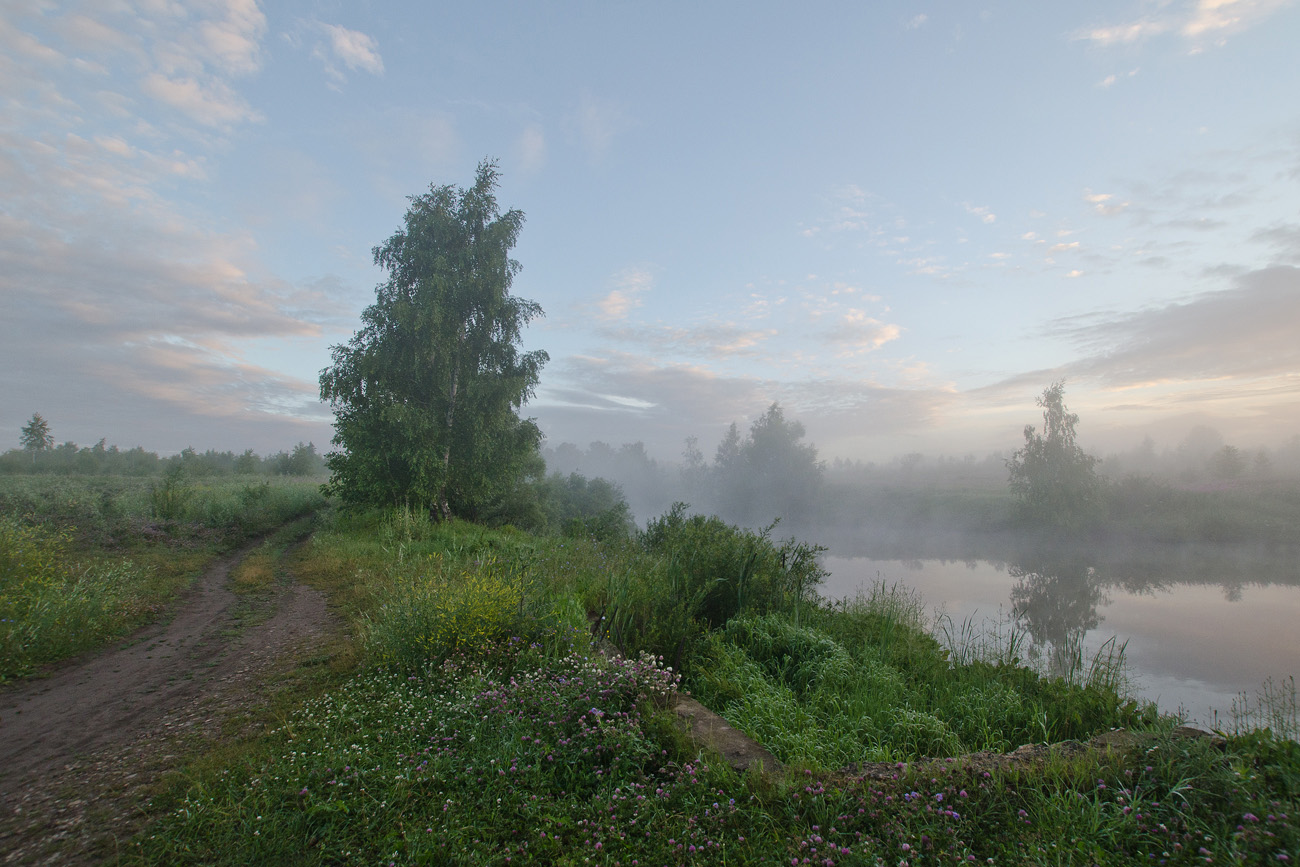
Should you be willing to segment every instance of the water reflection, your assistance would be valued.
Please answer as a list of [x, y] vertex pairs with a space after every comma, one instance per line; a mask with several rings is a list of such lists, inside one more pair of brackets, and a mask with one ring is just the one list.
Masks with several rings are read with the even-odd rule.
[[849, 596], [877, 581], [902, 584], [920, 591], [928, 608], [940, 609], [957, 625], [969, 619], [973, 628], [1011, 621], [1030, 638], [1028, 654], [1053, 674], [1067, 674], [1111, 639], [1127, 645], [1126, 660], [1139, 693], [1169, 711], [1188, 710], [1193, 718], [1209, 722], [1212, 708], [1225, 712], [1240, 692], [1254, 693], [1265, 679], [1300, 673], [1300, 571], [1296, 549], [1247, 549], [1218, 546], [1154, 546], [1138, 549], [1064, 547], [1021, 540], [993, 551], [986, 545], [910, 551], [889, 550], [886, 556], [836, 545], [824, 561], [831, 574], [823, 590], [829, 598]]
[[1107, 602], [1096, 569], [1079, 557], [1052, 557], [1045, 554], [1034, 560], [1008, 565], [1006, 572], [1017, 581], [1011, 590], [1012, 613], [1017, 625], [1027, 630], [1032, 639], [1031, 651], [1046, 655], [1046, 669], [1055, 676], [1067, 676], [1078, 667], [1083, 656], [1083, 641], [1085, 634], [1099, 625], [1098, 606]]

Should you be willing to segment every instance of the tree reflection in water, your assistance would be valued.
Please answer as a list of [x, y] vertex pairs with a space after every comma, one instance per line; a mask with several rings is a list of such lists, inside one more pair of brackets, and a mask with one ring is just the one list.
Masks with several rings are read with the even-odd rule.
[[1013, 615], [1018, 625], [1026, 629], [1032, 639], [1030, 654], [1037, 659], [1045, 658], [1047, 670], [1053, 675], [1069, 678], [1079, 674], [1083, 661], [1083, 637], [1099, 624], [1098, 606], [1107, 603], [1099, 573], [1083, 557], [1036, 552], [1008, 566], [1008, 573], [1018, 581], [1011, 591]]

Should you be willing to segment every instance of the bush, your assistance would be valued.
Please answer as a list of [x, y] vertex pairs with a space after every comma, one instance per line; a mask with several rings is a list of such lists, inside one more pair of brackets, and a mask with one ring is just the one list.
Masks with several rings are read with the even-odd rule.
[[768, 530], [758, 533], [730, 525], [715, 517], [686, 516], [684, 504], [677, 504], [669, 513], [651, 522], [638, 539], [641, 558], [625, 573], [610, 573], [604, 597], [599, 631], [626, 652], [647, 652], [668, 659], [678, 671], [693, 658], [706, 634], [741, 613], [793, 612], [797, 621], [800, 610], [816, 602], [816, 587], [825, 575], [815, 559], [821, 548], [792, 541], [777, 544], [770, 539]]
[[426, 568], [392, 587], [373, 615], [366, 618], [365, 632], [367, 652], [378, 665], [403, 670], [413, 670], [430, 661], [440, 661], [465, 648], [476, 648], [527, 632], [524, 607], [526, 583], [521, 573], [489, 559], [476, 569], [449, 576], [441, 575], [440, 558], [428, 558]]

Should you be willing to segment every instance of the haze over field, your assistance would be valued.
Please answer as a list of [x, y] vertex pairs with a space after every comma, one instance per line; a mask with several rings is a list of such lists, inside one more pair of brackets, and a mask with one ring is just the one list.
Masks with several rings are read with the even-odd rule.
[[107, 441], [174, 454], [185, 447], [270, 451], [298, 441], [329, 442], [331, 413], [316, 397], [331, 345], [348, 340], [382, 276], [369, 251], [399, 227], [408, 197], [441, 183], [469, 185], [481, 157], [500, 158], [502, 206], [526, 212], [514, 291], [547, 311], [524, 340], [552, 356], [526, 414], [536, 416], [550, 444], [644, 441], [651, 455], [674, 460], [691, 434], [709, 455], [731, 421], [745, 426], [777, 400], [827, 459], [1017, 448], [1043, 386], [1066, 376], [1083, 444], [1096, 452], [1133, 448], [1148, 434], [1167, 447], [1201, 424], [1239, 446], [1274, 445], [1300, 432], [1300, 70], [1300, 2], [1220, 0], [1075, 4], [861, 4], [557, 5], [484, 3], [448, 10], [411, 2], [365, 9], [321, 3], [214, 0], [199, 3], [6, 3], [0, 13], [0, 446], [13, 447], [32, 412], [41, 412], [59, 440]]

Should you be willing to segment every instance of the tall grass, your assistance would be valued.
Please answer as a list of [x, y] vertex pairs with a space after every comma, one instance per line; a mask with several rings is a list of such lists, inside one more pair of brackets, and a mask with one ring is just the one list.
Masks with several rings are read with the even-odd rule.
[[129, 560], [82, 563], [74, 559], [68, 534], [22, 523], [10, 516], [0, 516], [0, 682], [30, 673], [39, 666], [95, 646], [156, 615], [166, 595], [168, 581], [154, 579], [146, 569]]
[[1240, 694], [1232, 703], [1225, 729], [1239, 735], [1252, 731], [1265, 730], [1281, 740], [1300, 741], [1300, 717], [1298, 713], [1296, 683], [1293, 675], [1278, 681], [1268, 678], [1253, 698], [1245, 693]]
[[232, 543], [267, 531], [294, 518], [322, 508], [326, 502], [316, 483], [287, 479], [266, 480], [254, 477], [190, 478], [179, 467], [160, 479], [96, 476], [78, 477], [0, 476], [0, 514], [71, 531], [80, 545], [99, 548], [128, 547], [169, 541], [188, 542]]
[[161, 481], [108, 477], [0, 476], [0, 681], [33, 673], [39, 666], [103, 644], [156, 618], [213, 555], [239, 542], [320, 508], [324, 501], [315, 484], [228, 479], [217, 482], [191, 480], [172, 472]]

